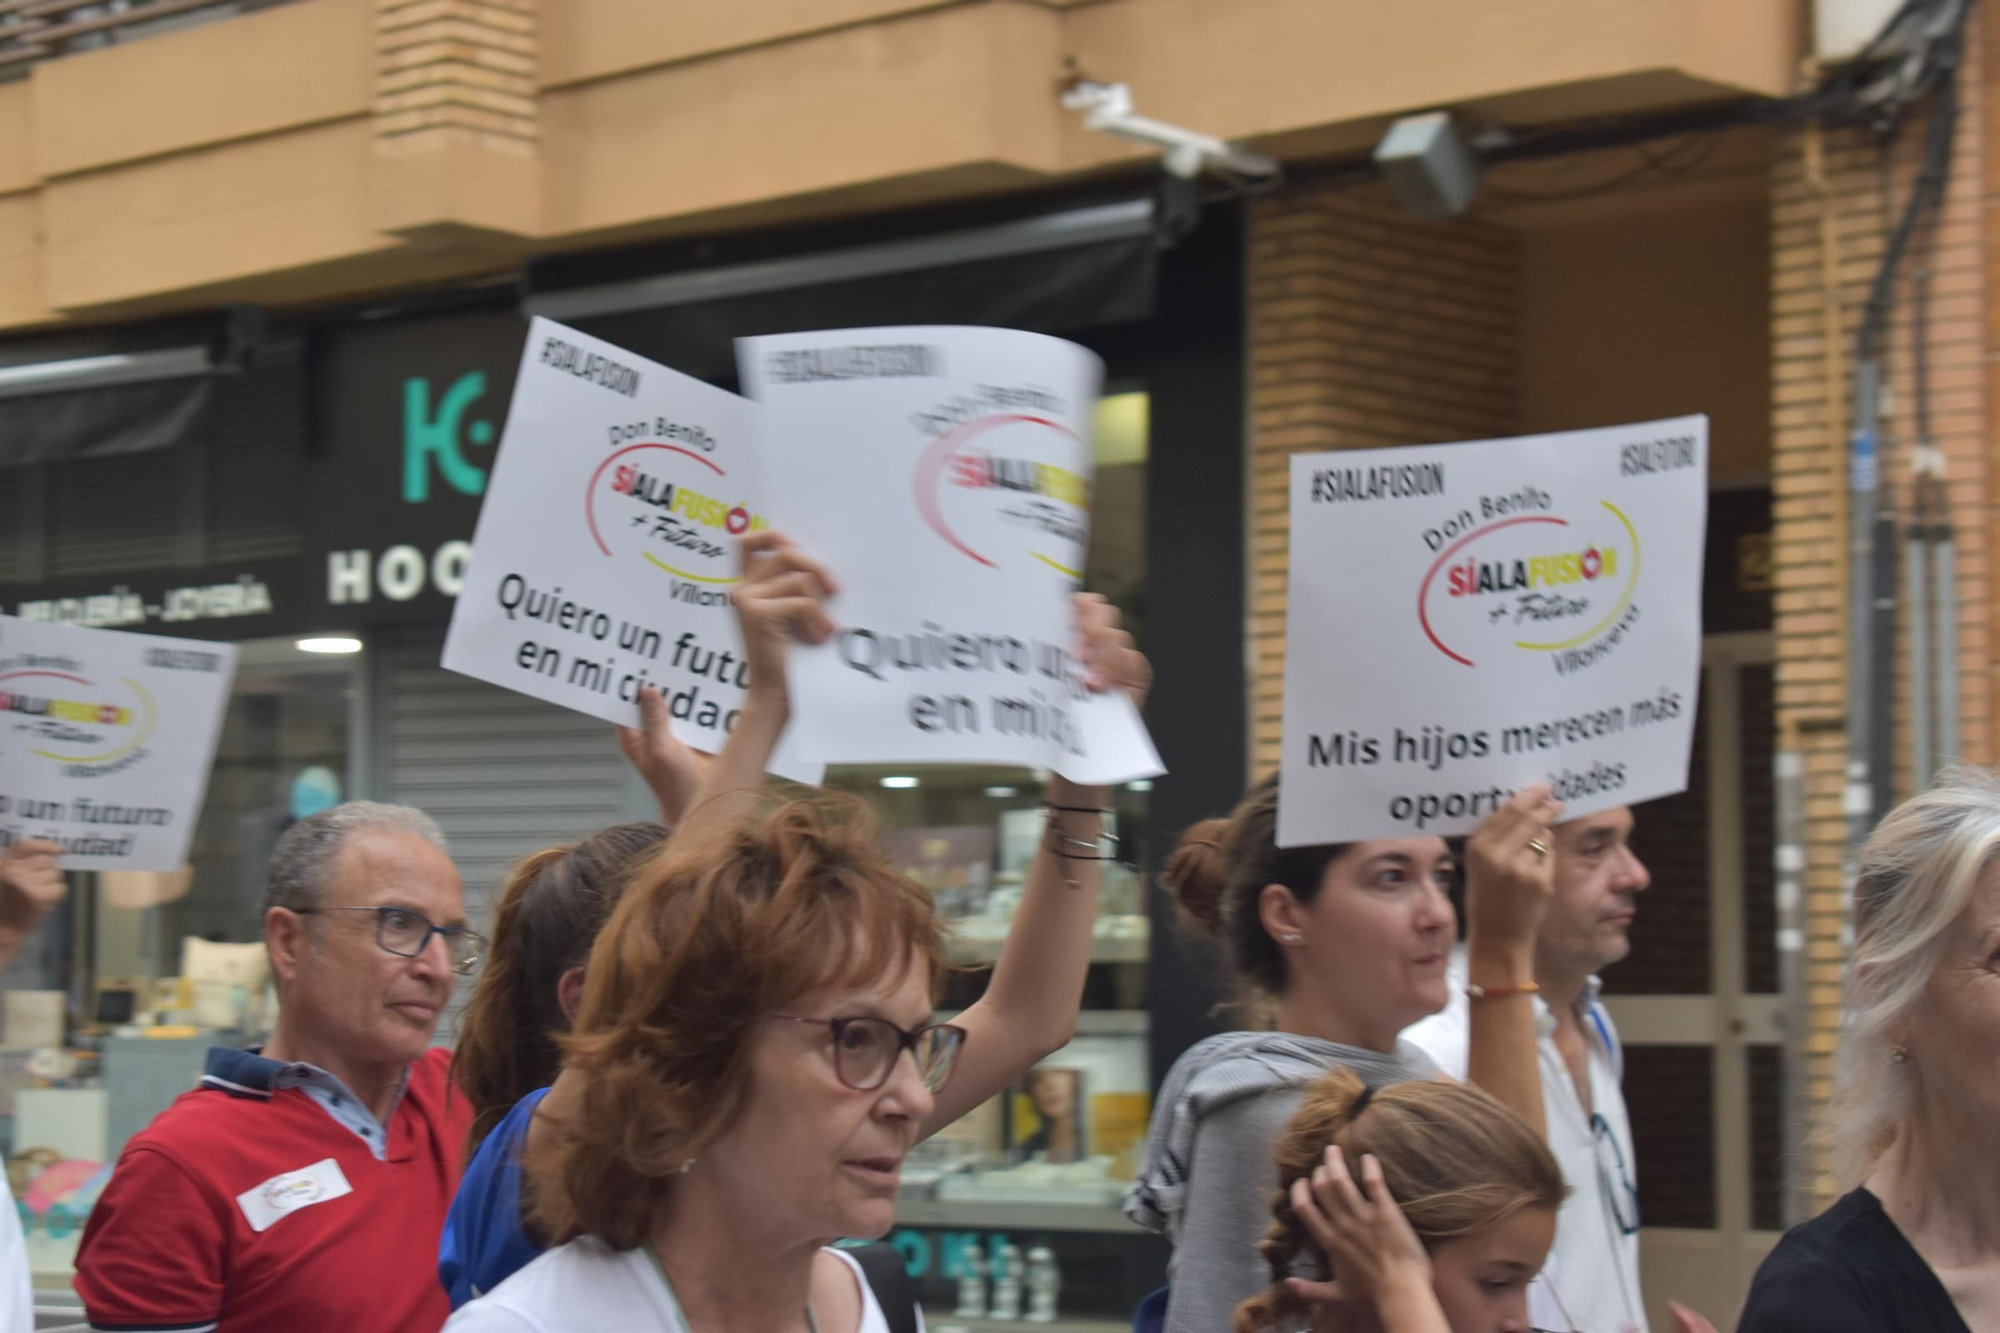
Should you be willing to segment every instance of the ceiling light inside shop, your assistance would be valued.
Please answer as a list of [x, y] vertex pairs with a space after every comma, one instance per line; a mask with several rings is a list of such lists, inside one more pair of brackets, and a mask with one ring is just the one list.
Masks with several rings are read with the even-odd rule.
[[303, 638], [296, 642], [296, 648], [303, 652], [325, 654], [347, 654], [359, 652], [363, 647], [362, 641], [356, 638], [340, 636]]
[[1018, 795], [1018, 789], [1011, 786], [989, 786], [984, 789], [984, 794], [990, 798], [1001, 799], [1009, 799]]
[[917, 776], [899, 775], [893, 775], [880, 778], [880, 785], [884, 788], [901, 790], [917, 788], [920, 784], [920, 780]]

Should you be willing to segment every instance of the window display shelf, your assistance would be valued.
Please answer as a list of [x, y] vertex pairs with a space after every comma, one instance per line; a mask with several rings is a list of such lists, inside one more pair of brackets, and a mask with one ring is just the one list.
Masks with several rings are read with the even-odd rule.
[[1000, 1321], [989, 1319], [970, 1319], [956, 1316], [945, 1310], [925, 1309], [925, 1322], [930, 1333], [1129, 1333], [1130, 1322], [1083, 1317], [1075, 1319], [1059, 1318], [1053, 1322], [1039, 1323], [1026, 1320]]
[[1030, 1232], [1039, 1231], [1125, 1232], [1137, 1234], [1141, 1230], [1112, 1203], [979, 1199], [944, 1199], [906, 1194], [898, 1199], [896, 1218], [898, 1226]]
[[[1093, 940], [1091, 962], [1103, 964], [1140, 964], [1148, 961], [1150, 951], [1149, 940], [1144, 933], [1128, 936], [1101, 936]], [[963, 965], [991, 965], [997, 961], [1005, 938], [955, 934], [949, 938], [949, 956], [953, 963]]]

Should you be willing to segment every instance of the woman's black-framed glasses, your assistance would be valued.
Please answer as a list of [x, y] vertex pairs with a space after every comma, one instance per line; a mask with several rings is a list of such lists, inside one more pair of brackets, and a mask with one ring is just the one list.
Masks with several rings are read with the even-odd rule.
[[876, 1091], [886, 1083], [903, 1051], [908, 1050], [927, 1089], [935, 1094], [947, 1084], [967, 1036], [963, 1028], [950, 1024], [930, 1024], [911, 1032], [885, 1019], [870, 1017], [815, 1018], [775, 1013], [773, 1018], [828, 1026], [832, 1029], [835, 1072], [844, 1085], [858, 1091]]
[[420, 957], [434, 934], [443, 938], [452, 971], [462, 975], [472, 973], [488, 945], [485, 937], [467, 927], [435, 925], [420, 913], [410, 909], [391, 906], [357, 907], [292, 908], [296, 916], [341, 911], [376, 913], [377, 919], [377, 943], [385, 952], [411, 958]]

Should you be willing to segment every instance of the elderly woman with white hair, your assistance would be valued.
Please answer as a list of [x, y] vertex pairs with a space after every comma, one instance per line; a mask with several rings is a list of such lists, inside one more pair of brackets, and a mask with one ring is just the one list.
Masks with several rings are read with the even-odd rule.
[[1838, 1173], [1856, 1186], [1825, 1213], [1789, 1231], [1754, 1279], [1738, 1333], [1878, 1333], [1920, 1329], [1930, 1333], [2000, 1333], [2000, 777], [1962, 768], [1890, 813], [1864, 847], [1855, 893], [1855, 940], [1847, 982], [1847, 1028], [1842, 1039], [1838, 1088], [1830, 1123]]

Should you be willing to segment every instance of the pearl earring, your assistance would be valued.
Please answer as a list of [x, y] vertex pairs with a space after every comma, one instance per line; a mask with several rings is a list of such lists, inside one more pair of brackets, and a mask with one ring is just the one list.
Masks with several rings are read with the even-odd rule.
[[1295, 932], [1286, 932], [1282, 937], [1282, 942], [1288, 945], [1298, 945], [1304, 943], [1304, 938], [1302, 934]]
[[1898, 1045], [1891, 1048], [1891, 1061], [1899, 1065], [1907, 1063], [1908, 1053], [1904, 1047]]

